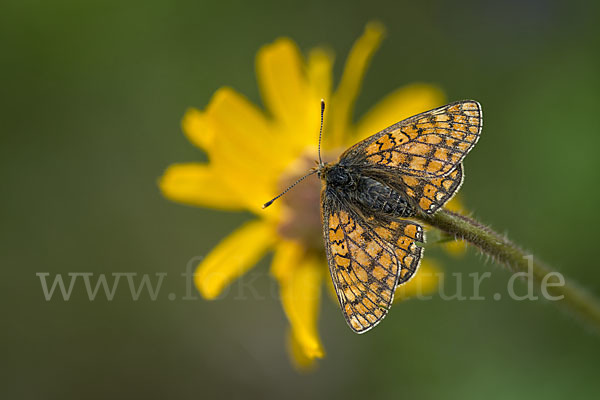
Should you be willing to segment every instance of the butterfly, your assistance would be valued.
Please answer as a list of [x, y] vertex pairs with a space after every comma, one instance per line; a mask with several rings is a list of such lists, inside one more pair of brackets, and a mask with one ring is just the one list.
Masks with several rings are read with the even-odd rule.
[[423, 253], [424, 234], [422, 225], [414, 221], [415, 217], [433, 214], [449, 201], [459, 189], [464, 178], [462, 160], [478, 141], [482, 127], [482, 111], [479, 102], [464, 99], [405, 119], [359, 142], [348, 149], [333, 164], [321, 161], [320, 148], [325, 103], [321, 101], [321, 128], [319, 138], [319, 162], [318, 166], [264, 206], [266, 207], [308, 176], [317, 173], [321, 181], [321, 209], [326, 256], [332, 281], [345, 319], [355, 333], [364, 333], [377, 325], [387, 314], [391, 306], [396, 288], [413, 277], [417, 270]]

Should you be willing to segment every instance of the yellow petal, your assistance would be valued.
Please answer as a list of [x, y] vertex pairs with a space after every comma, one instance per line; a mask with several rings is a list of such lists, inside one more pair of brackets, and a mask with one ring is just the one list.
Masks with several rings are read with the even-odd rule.
[[308, 88], [308, 83], [304, 74], [304, 61], [295, 43], [287, 38], [280, 38], [273, 43], [262, 47], [257, 54], [256, 63], [257, 75], [264, 102], [275, 118], [287, 122], [289, 126], [298, 120], [298, 112], [305, 108]]
[[464, 213], [466, 209], [463, 203], [462, 195], [458, 194], [456, 194], [445, 206], [448, 210], [459, 213]]
[[307, 75], [309, 86], [314, 93], [314, 98], [324, 98], [327, 102], [331, 92], [332, 78], [333, 54], [321, 48], [315, 48], [310, 51], [308, 59]]
[[408, 281], [408, 282], [397, 287], [394, 300], [395, 302], [411, 298], [430, 295], [438, 290], [440, 280], [442, 276], [442, 271], [439, 266], [435, 262], [428, 259], [423, 259], [421, 264], [414, 277]]
[[465, 241], [461, 240], [454, 240], [452, 241], [444, 244], [443, 247], [446, 252], [455, 257], [461, 257], [466, 253], [467, 249], [467, 244]]
[[332, 99], [329, 127], [327, 147], [332, 148], [339, 147], [344, 143], [352, 117], [353, 106], [358, 95], [365, 72], [374, 53], [379, 46], [384, 34], [384, 29], [382, 25], [378, 23], [372, 22], [367, 25], [363, 34], [355, 43], [347, 59], [339, 86]]
[[246, 160], [261, 160], [265, 168], [277, 163], [283, 163], [274, 151], [272, 147], [277, 145], [272, 142], [278, 137], [274, 133], [270, 123], [259, 109], [240, 94], [228, 87], [222, 87], [215, 92], [205, 110], [201, 111], [192, 108], [187, 111], [182, 121], [182, 129], [191, 142], [206, 151], [210, 159], [217, 157], [225, 150], [237, 157]]
[[253, 267], [265, 253], [276, 242], [276, 234], [273, 225], [264, 221], [258, 220], [247, 223], [219, 243], [198, 266], [195, 276], [195, 282], [198, 289], [203, 296], [208, 299], [215, 299], [227, 285]]
[[169, 166], [159, 181], [159, 186], [164, 196], [171, 200], [187, 204], [229, 210], [238, 210], [243, 209], [243, 202], [224, 183], [222, 179], [218, 176], [210, 165], [206, 165], [195, 163], [190, 163], [186, 164], [176, 164]]
[[308, 146], [315, 146], [320, 122], [320, 100], [324, 95], [328, 82], [322, 77], [328, 68], [329, 61], [322, 53], [314, 55], [311, 64], [307, 66], [305, 61], [295, 43], [288, 38], [280, 38], [273, 43], [262, 47], [257, 55], [256, 64], [258, 81], [265, 104], [272, 114], [277, 130], [283, 137], [287, 146], [291, 146], [295, 153], [300, 153]]
[[204, 112], [198, 110], [190, 107], [186, 112], [182, 120], [182, 130], [190, 142], [209, 153], [212, 148], [212, 145], [214, 141], [215, 132]]
[[216, 91], [206, 110], [207, 115], [211, 117], [215, 128], [218, 133], [213, 147], [214, 157], [220, 156], [222, 152], [228, 152], [237, 160], [244, 164], [245, 168], [264, 172], [263, 176], [271, 172], [280, 171], [293, 160], [288, 153], [288, 158], [284, 158], [279, 150], [284, 144], [280, 136], [273, 131], [272, 126], [261, 111], [244, 97], [230, 88], [224, 87]]
[[305, 251], [298, 242], [290, 240], [280, 240], [275, 250], [271, 264], [270, 273], [280, 282], [287, 282], [292, 274], [295, 268], [297, 268], [298, 262], [303, 256]]
[[324, 279], [325, 283], [326, 291], [331, 299], [335, 304], [339, 306], [339, 302], [338, 295], [336, 291], [331, 277], [329, 273], [328, 273], [326, 277]]
[[[271, 146], [275, 136], [268, 122], [257, 108], [232, 89], [225, 87], [216, 91], [205, 111], [190, 110], [185, 116], [183, 125], [187, 136], [196, 144], [206, 150], [210, 161], [210, 165], [214, 172], [238, 199], [239, 203], [244, 204], [245, 208], [262, 216], [261, 205], [276, 194], [278, 177], [285, 165], [294, 158], [290, 155], [286, 158], [280, 156]], [[284, 150], [280, 154], [288, 154]]]
[[396, 90], [387, 96], [371, 109], [359, 122], [355, 131], [355, 135], [348, 144], [351, 145], [386, 128], [391, 125], [404, 119], [425, 111], [435, 108], [444, 104], [445, 98], [443, 92], [438, 88], [434, 86], [426, 84], [412, 84]]
[[273, 260], [272, 271], [280, 284], [281, 297], [283, 308], [290, 323], [294, 337], [303, 353], [308, 359], [321, 358], [325, 355], [317, 330], [317, 322], [320, 299], [320, 287], [323, 270], [323, 261], [317, 256], [307, 253], [296, 243], [289, 241], [278, 246]]
[[[209, 155], [211, 163], [220, 174], [222, 179], [237, 192], [251, 211], [259, 211], [260, 206], [276, 194], [278, 177], [287, 164], [293, 160], [292, 156], [285, 152], [278, 153], [273, 146], [276, 137], [271, 130], [269, 124], [260, 111], [243, 97], [231, 89], [226, 87], [218, 90], [214, 95], [206, 110], [206, 114], [216, 132], [215, 141]], [[288, 154], [288, 158], [281, 156]]]
[[298, 371], [303, 372], [308, 372], [313, 371], [316, 365], [315, 358], [309, 358], [305, 353], [301, 345], [291, 330], [288, 330], [286, 337], [286, 341], [288, 353], [291, 359], [293, 365]]
[[[465, 241], [461, 240], [454, 240], [444, 244], [443, 247], [449, 254], [455, 257], [461, 257], [466, 253], [467, 249], [467, 245]], [[465, 208], [460, 194], [456, 194], [445, 206], [448, 210], [460, 213], [465, 213]]]

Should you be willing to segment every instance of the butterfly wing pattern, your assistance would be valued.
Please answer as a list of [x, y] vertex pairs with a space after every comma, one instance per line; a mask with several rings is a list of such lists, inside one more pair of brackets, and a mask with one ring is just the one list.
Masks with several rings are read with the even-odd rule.
[[327, 259], [334, 286], [344, 315], [349, 326], [357, 333], [366, 332], [380, 322], [388, 312], [397, 286], [409, 280], [417, 270], [423, 250], [418, 244], [424, 242], [423, 227], [409, 219], [419, 213], [432, 214], [450, 200], [460, 187], [463, 179], [462, 160], [478, 141], [482, 126], [481, 107], [477, 101], [465, 100], [434, 109], [403, 120], [356, 144], [343, 153], [336, 164], [321, 166], [319, 174], [324, 183], [321, 195], [323, 227]]
[[420, 209], [427, 214], [432, 214], [449, 201], [458, 190], [462, 184], [463, 179], [462, 164], [458, 164], [452, 171], [445, 176], [428, 179], [411, 176], [401, 176], [401, 182], [397, 182], [396, 179], [390, 179], [390, 185], [398, 190], [403, 190], [406, 195], [414, 200], [415, 205]]
[[391, 305], [397, 285], [409, 279], [416, 272], [423, 249], [415, 243], [424, 241], [422, 227], [407, 221], [396, 221], [387, 226], [373, 226], [350, 210], [334, 210], [327, 205], [324, 210], [324, 234], [327, 245], [326, 249], [330, 271], [338, 298], [344, 315], [349, 326], [357, 333], [365, 332], [379, 323], [387, 313]]

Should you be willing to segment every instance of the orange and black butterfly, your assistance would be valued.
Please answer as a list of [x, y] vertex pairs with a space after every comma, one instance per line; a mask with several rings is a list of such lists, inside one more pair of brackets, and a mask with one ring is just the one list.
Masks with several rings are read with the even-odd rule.
[[[449, 104], [405, 119], [356, 144], [344, 152], [335, 163], [323, 163], [319, 154], [319, 166], [309, 174], [317, 173], [322, 182], [321, 207], [326, 254], [330, 272], [340, 305], [349, 327], [357, 333], [363, 333], [377, 325], [386, 315], [392, 303], [397, 286], [408, 281], [417, 271], [423, 251], [419, 244], [424, 242], [423, 227], [410, 219], [422, 214], [432, 214], [450, 200], [460, 187], [463, 179], [462, 160], [478, 141], [482, 126], [482, 113], [480, 104], [472, 99]], [[324, 108], [323, 100], [321, 106], [321, 132]], [[264, 205], [268, 206], [288, 190]]]

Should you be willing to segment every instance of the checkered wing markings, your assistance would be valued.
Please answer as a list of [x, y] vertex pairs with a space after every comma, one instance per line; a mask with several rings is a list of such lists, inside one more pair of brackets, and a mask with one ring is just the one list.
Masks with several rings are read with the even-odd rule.
[[450, 173], [463, 159], [476, 143], [479, 138], [482, 126], [482, 116], [481, 107], [477, 101], [467, 100], [450, 104], [409, 118], [389, 127], [352, 147], [341, 156], [352, 158], [354, 162], [364, 163], [380, 168], [390, 169], [406, 175], [425, 178], [440, 177]]
[[400, 271], [397, 285], [408, 281], [416, 272], [420, 263], [423, 249], [416, 243], [424, 241], [423, 227], [413, 222], [406, 220], [397, 220], [386, 225], [376, 226], [373, 230], [376, 236], [390, 245], [399, 261]]
[[407, 196], [411, 197], [416, 205], [428, 214], [432, 214], [449, 201], [459, 189], [463, 180], [463, 172], [462, 164], [458, 164], [451, 172], [444, 176], [435, 178], [426, 179], [408, 175], [401, 175], [398, 179], [400, 182], [400, 188]]
[[[387, 228], [379, 227], [372, 229], [370, 225], [359, 217], [347, 211], [332, 211], [324, 206], [324, 225], [327, 256], [331, 275], [343, 313], [349, 326], [357, 333], [365, 332], [377, 324], [387, 313], [391, 305], [397, 284], [408, 280], [415, 272], [421, 256], [421, 248], [415, 245], [415, 241], [422, 241], [422, 230], [420, 226], [406, 221], [391, 223], [396, 225]], [[396, 229], [403, 229], [400, 234]], [[392, 246], [392, 240], [397, 244]]]

